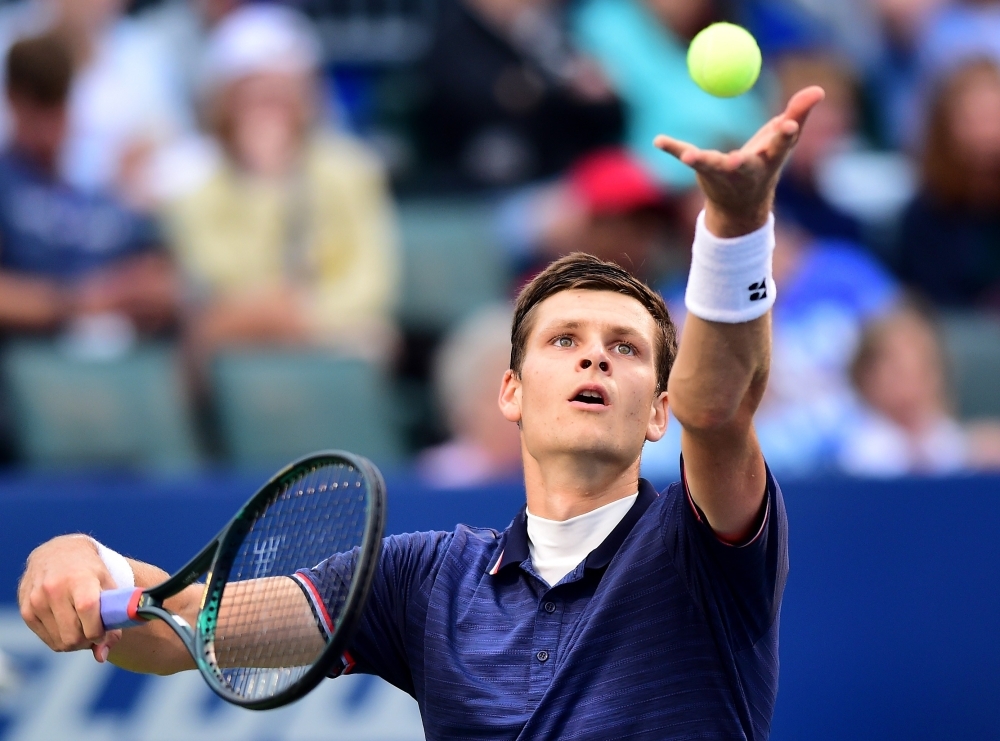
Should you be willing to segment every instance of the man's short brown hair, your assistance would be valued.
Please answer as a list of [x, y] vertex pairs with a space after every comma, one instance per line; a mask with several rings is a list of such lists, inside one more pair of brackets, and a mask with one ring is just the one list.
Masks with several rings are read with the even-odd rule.
[[617, 264], [583, 253], [572, 253], [552, 263], [523, 288], [517, 299], [511, 331], [512, 346], [510, 368], [519, 376], [522, 367], [534, 308], [545, 299], [557, 293], [568, 290], [582, 290], [609, 291], [631, 297], [639, 301], [654, 319], [657, 327], [655, 342], [657, 373], [657, 393], [666, 390], [668, 378], [677, 352], [677, 334], [662, 297]]
[[42, 106], [53, 107], [66, 104], [73, 75], [73, 64], [70, 50], [62, 38], [54, 34], [47, 35], [22, 39], [12, 45], [6, 59], [6, 87], [8, 95]]

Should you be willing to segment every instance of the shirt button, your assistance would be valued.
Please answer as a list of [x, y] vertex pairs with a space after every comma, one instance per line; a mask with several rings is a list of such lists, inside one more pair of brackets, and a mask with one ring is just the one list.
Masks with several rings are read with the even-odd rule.
[[536, 657], [538, 661], [543, 663], [547, 661], [549, 657], [548, 651], [542, 650], [537, 652]]
[[545, 603], [543, 607], [546, 612], [551, 614], [556, 610], [556, 606], [554, 602], [549, 601]]

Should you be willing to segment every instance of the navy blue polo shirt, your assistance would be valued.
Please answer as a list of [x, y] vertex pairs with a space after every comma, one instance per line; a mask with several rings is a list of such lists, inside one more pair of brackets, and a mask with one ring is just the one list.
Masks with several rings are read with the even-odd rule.
[[[779, 605], [787, 573], [787, 524], [780, 491], [768, 471], [767, 498], [759, 534], [739, 548], [719, 541], [678, 482], [659, 495], [647, 481], [641, 481], [637, 501], [604, 542], [552, 588], [532, 569], [524, 510], [504, 532], [460, 526], [455, 530], [386, 537], [372, 595], [348, 653], [346, 670], [375, 674], [417, 698], [428, 740], [459, 739], [766, 739], [777, 693]], [[347, 564], [335, 557], [301, 573], [309, 579], [306, 591], [330, 601], [342, 598], [337, 572]]]

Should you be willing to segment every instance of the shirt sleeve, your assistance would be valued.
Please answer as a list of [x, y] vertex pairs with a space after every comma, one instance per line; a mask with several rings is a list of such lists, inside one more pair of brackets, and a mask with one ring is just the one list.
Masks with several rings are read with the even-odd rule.
[[721, 624], [736, 652], [752, 646], [767, 632], [776, 619], [788, 571], [787, 520], [781, 493], [769, 469], [767, 469], [765, 499], [761, 524], [755, 535], [747, 543], [736, 545], [726, 543], [718, 537], [698, 511], [682, 483], [674, 483], [663, 496], [667, 498], [663, 512], [663, 535], [665, 544], [683, 581], [712, 624]]
[[[340, 662], [334, 665], [331, 676], [352, 673], [375, 674], [412, 695], [414, 690], [410, 664], [412, 641], [422, 637], [430, 586], [453, 534], [444, 531], [390, 536], [384, 539], [371, 591], [356, 633]], [[347, 590], [345, 576], [352, 574], [356, 551], [330, 557], [313, 568], [300, 571], [294, 577], [308, 597], [320, 623], [328, 633], [340, 613]]]

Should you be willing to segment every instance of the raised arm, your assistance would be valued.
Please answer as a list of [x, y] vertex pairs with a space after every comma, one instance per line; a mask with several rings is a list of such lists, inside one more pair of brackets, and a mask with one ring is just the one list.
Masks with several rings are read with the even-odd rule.
[[[813, 86], [794, 95], [784, 112], [770, 121], [739, 150], [728, 153], [705, 151], [665, 136], [656, 137], [655, 145], [695, 169], [707, 201], [695, 247], [695, 258], [687, 298], [689, 312], [668, 388], [669, 405], [681, 427], [686, 479], [692, 497], [720, 538], [739, 543], [750, 535], [760, 520], [765, 490], [764, 462], [751, 422], [765, 390], [769, 369], [771, 344], [770, 311], [754, 317], [753, 303], [775, 292], [769, 275], [741, 275], [739, 264], [753, 265], [774, 244], [769, 221], [779, 174], [811, 109], [825, 97], [822, 89]], [[766, 278], [766, 285], [755, 291], [751, 288]], [[726, 293], [740, 292], [735, 302]], [[737, 307], [740, 301], [746, 302], [746, 312]]]

